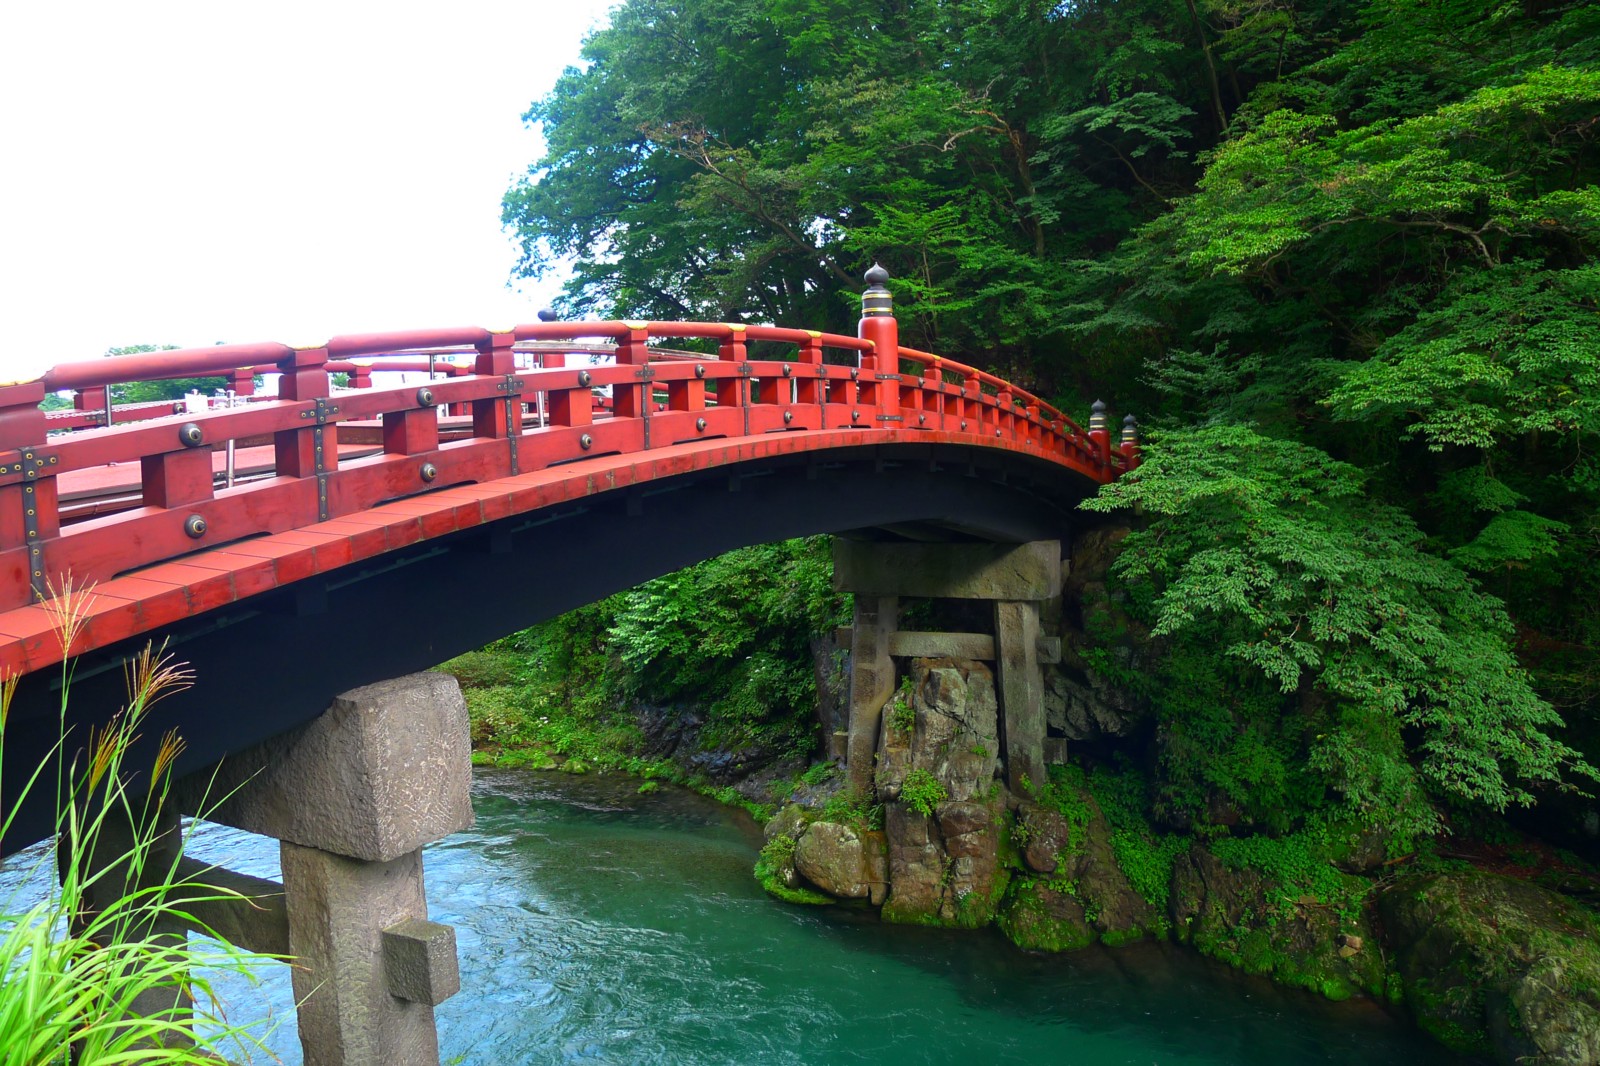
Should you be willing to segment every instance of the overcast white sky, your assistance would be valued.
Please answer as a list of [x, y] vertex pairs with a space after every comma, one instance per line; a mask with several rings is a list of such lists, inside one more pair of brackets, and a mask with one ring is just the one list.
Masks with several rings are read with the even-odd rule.
[[515, 293], [505, 286], [516, 254], [499, 223], [500, 197], [541, 148], [519, 117], [576, 58], [580, 39], [611, 8], [613, 0], [456, 0], [452, 3], [350, 0], [240, 2], [15, 0], [0, 6], [0, 371], [98, 356], [112, 345], [274, 340], [298, 344], [373, 329], [470, 324], [498, 327], [532, 319], [557, 286]]

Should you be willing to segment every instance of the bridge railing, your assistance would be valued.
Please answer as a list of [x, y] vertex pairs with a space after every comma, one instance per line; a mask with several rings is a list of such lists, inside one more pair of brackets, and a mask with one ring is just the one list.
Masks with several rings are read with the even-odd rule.
[[[0, 613], [40, 600], [62, 575], [95, 583], [209, 547], [344, 519], [358, 535], [360, 512], [446, 487], [529, 474], [587, 458], [681, 446], [804, 431], [839, 433], [841, 445], [877, 439], [928, 439], [1022, 449], [1105, 482], [1137, 459], [1136, 446], [1113, 453], [1103, 425], [1084, 430], [1054, 407], [986, 372], [894, 343], [892, 335], [852, 337], [779, 327], [700, 322], [543, 322], [498, 332], [474, 328], [340, 336], [314, 348], [254, 343], [121, 356], [58, 365], [35, 381], [0, 385]], [[48, 391], [105, 389], [110, 384], [167, 377], [221, 375], [240, 381], [258, 372], [279, 373], [278, 395], [247, 404], [48, 436], [49, 423], [38, 405]], [[62, 489], [123, 476], [134, 499], [115, 513], [63, 520]], [[423, 362], [401, 354], [465, 348], [473, 362], [423, 384], [374, 386], [373, 369], [423, 369]], [[229, 446], [271, 448], [261, 476], [231, 486], [221, 482], [222, 451]], [[564, 349], [589, 355], [599, 338], [615, 357], [611, 365], [566, 365]], [[715, 353], [653, 352], [663, 341], [712, 341]], [[460, 412], [466, 425], [459, 440], [441, 437], [440, 410]], [[353, 436], [358, 425], [370, 442], [362, 454], [341, 456], [340, 431]], [[363, 367], [364, 387], [334, 391], [330, 375]], [[523, 342], [544, 342], [536, 367], [518, 366], [514, 348]]]

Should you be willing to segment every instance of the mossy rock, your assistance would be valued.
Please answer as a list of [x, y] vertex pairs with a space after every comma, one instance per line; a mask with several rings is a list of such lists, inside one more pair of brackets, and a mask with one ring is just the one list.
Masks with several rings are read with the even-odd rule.
[[1386, 969], [1365, 916], [1341, 917], [1333, 908], [1294, 893], [1259, 868], [1228, 866], [1210, 850], [1197, 844], [1175, 863], [1170, 898], [1175, 936], [1201, 952], [1253, 974], [1267, 975], [1280, 983], [1313, 991], [1333, 1000], [1343, 1000], [1361, 991], [1383, 995]]
[[1501, 1061], [1550, 1066], [1600, 1063], [1600, 918], [1586, 908], [1534, 884], [1476, 871], [1410, 878], [1385, 891], [1379, 902], [1403, 982], [1403, 999], [1422, 1027], [1452, 1048], [1465, 1053], [1493, 1052]]
[[1100, 935], [1089, 923], [1082, 904], [1071, 894], [1057, 889], [1042, 881], [1026, 880], [1018, 883], [996, 923], [1009, 939], [1024, 949], [1056, 952], [1077, 950], [1096, 942]]

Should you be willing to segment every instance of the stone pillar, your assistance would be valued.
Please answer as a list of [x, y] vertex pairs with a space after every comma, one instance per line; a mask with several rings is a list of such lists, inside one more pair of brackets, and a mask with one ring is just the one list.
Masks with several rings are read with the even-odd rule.
[[855, 601], [849, 704], [849, 732], [847, 742], [848, 783], [851, 789], [862, 796], [870, 792], [875, 768], [874, 761], [882, 709], [895, 690], [895, 670], [888, 646], [897, 627], [898, 597], [857, 594]]
[[[315, 722], [227, 759], [209, 789], [227, 799], [203, 813], [204, 817], [281, 839], [284, 893], [300, 1033], [306, 1066], [437, 1066], [439, 1059], [433, 1007], [459, 989], [453, 929], [427, 921], [420, 847], [470, 825], [470, 738], [465, 703], [453, 677], [424, 672], [343, 693]], [[186, 789], [185, 800], [193, 805], [198, 798]]]
[[[998, 667], [1008, 787], [1020, 794], [1024, 775], [1037, 786], [1045, 782], [1045, 718], [1040, 646], [1040, 606], [1062, 592], [1060, 541], [1037, 541], [1024, 544], [872, 542], [835, 538], [834, 587], [856, 594], [849, 747], [849, 777], [852, 787], [865, 790], [872, 780], [874, 747], [882, 707], [894, 690], [893, 656], [946, 655], [982, 659], [993, 657]], [[987, 600], [994, 604], [995, 635], [900, 633], [885, 605], [898, 606], [898, 596]]]
[[1040, 633], [1039, 604], [1033, 601], [1000, 601], [995, 603], [995, 618], [998, 676], [1001, 700], [1008, 789], [1018, 796], [1026, 795], [1024, 778], [1037, 788], [1046, 782], [1044, 751], [1046, 720], [1043, 702], [1043, 679], [1038, 650]]

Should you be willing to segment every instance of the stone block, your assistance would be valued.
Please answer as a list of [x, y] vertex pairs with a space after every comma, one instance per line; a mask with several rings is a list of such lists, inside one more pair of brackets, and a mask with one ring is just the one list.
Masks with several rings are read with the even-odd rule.
[[991, 661], [995, 659], [995, 641], [991, 635], [979, 633], [952, 633], [899, 631], [891, 634], [889, 640], [889, 651], [892, 656], [931, 658], [940, 657]]
[[384, 969], [389, 993], [402, 999], [436, 1006], [460, 990], [460, 979], [454, 928], [420, 918], [408, 918], [382, 931]]
[[1061, 585], [1060, 541], [1037, 541], [1019, 545], [991, 544], [883, 543], [834, 539], [834, 588], [862, 595], [1003, 600], [1047, 600], [1059, 594]]
[[340, 695], [323, 715], [305, 726], [228, 758], [215, 775], [193, 774], [181, 784], [180, 802], [209, 819], [319, 850], [375, 862], [387, 862], [473, 824], [470, 802], [470, 730], [465, 703], [455, 679], [443, 673], [427, 672], [376, 683]]

